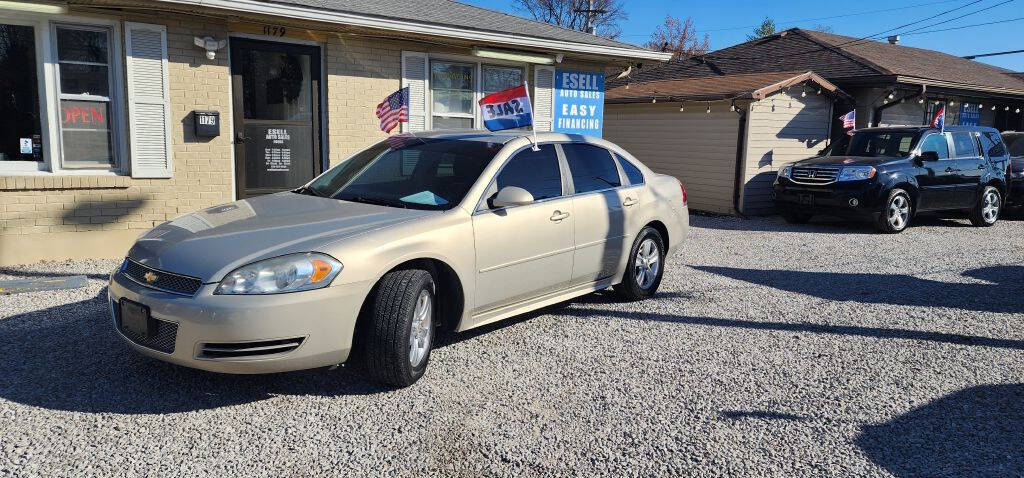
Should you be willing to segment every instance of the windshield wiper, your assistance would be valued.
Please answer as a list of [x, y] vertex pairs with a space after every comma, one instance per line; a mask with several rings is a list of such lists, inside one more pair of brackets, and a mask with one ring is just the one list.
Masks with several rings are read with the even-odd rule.
[[378, 198], [369, 198], [369, 197], [354, 195], [356, 196], [348, 196], [337, 198], [346, 201], [376, 205], [391, 207], [398, 207], [408, 209], [408, 206], [404, 204]]
[[304, 186], [299, 188], [292, 190], [292, 192], [298, 194], [309, 195], [317, 197], [325, 197], [316, 190], [308, 186]]

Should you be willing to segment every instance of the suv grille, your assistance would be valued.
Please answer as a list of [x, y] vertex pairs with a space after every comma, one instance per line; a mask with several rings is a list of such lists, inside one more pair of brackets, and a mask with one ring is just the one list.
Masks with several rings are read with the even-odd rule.
[[200, 279], [166, 272], [144, 266], [126, 258], [122, 271], [125, 276], [143, 286], [163, 291], [182, 295], [193, 296], [204, 285]]
[[814, 185], [828, 184], [836, 181], [841, 169], [840, 167], [794, 167], [791, 172], [790, 177], [792, 181], [804, 184], [816, 184]]
[[248, 358], [280, 354], [290, 352], [298, 348], [304, 341], [303, 336], [298, 338], [253, 342], [227, 343], [210, 343], [202, 344], [200, 358], [215, 359]]
[[152, 318], [155, 328], [151, 336], [139, 335], [121, 326], [120, 312], [120, 308], [115, 305], [113, 309], [115, 312], [117, 327], [121, 334], [128, 338], [129, 340], [138, 345], [165, 353], [170, 354], [174, 353], [178, 324], [173, 322], [164, 321], [156, 318]]

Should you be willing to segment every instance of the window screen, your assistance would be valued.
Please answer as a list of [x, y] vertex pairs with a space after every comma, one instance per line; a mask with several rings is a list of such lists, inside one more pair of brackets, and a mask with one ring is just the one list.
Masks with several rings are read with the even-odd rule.
[[540, 146], [540, 152], [529, 149], [520, 152], [507, 163], [497, 177], [496, 181], [498, 190], [508, 186], [520, 187], [531, 193], [535, 201], [562, 196], [562, 182], [557, 155], [553, 144]]
[[961, 158], [969, 158], [979, 156], [979, 153], [977, 145], [973, 137], [970, 133], [962, 132], [955, 132], [952, 135], [956, 157]]
[[577, 194], [617, 187], [621, 186], [619, 174], [609, 151], [596, 146], [585, 144], [564, 144], [562, 147], [572, 175], [575, 190]]

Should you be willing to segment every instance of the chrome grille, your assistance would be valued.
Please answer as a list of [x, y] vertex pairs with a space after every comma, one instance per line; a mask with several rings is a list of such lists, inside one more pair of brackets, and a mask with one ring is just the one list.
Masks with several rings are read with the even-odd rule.
[[204, 285], [200, 279], [171, 273], [151, 268], [135, 262], [130, 259], [126, 259], [121, 272], [128, 278], [141, 285], [154, 289], [177, 294], [192, 296]]
[[842, 168], [838, 167], [795, 167], [791, 170], [790, 179], [795, 182], [806, 184], [828, 184], [836, 181]]
[[297, 338], [252, 342], [222, 343], [208, 343], [202, 344], [200, 358], [215, 359], [249, 358], [288, 353], [298, 348], [304, 341], [303, 337]]

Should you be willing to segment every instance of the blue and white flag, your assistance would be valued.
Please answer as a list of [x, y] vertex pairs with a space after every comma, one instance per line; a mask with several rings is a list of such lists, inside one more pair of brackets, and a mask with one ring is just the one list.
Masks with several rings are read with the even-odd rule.
[[489, 131], [498, 131], [529, 126], [533, 124], [531, 104], [526, 84], [491, 94], [484, 97], [479, 102], [484, 125]]

